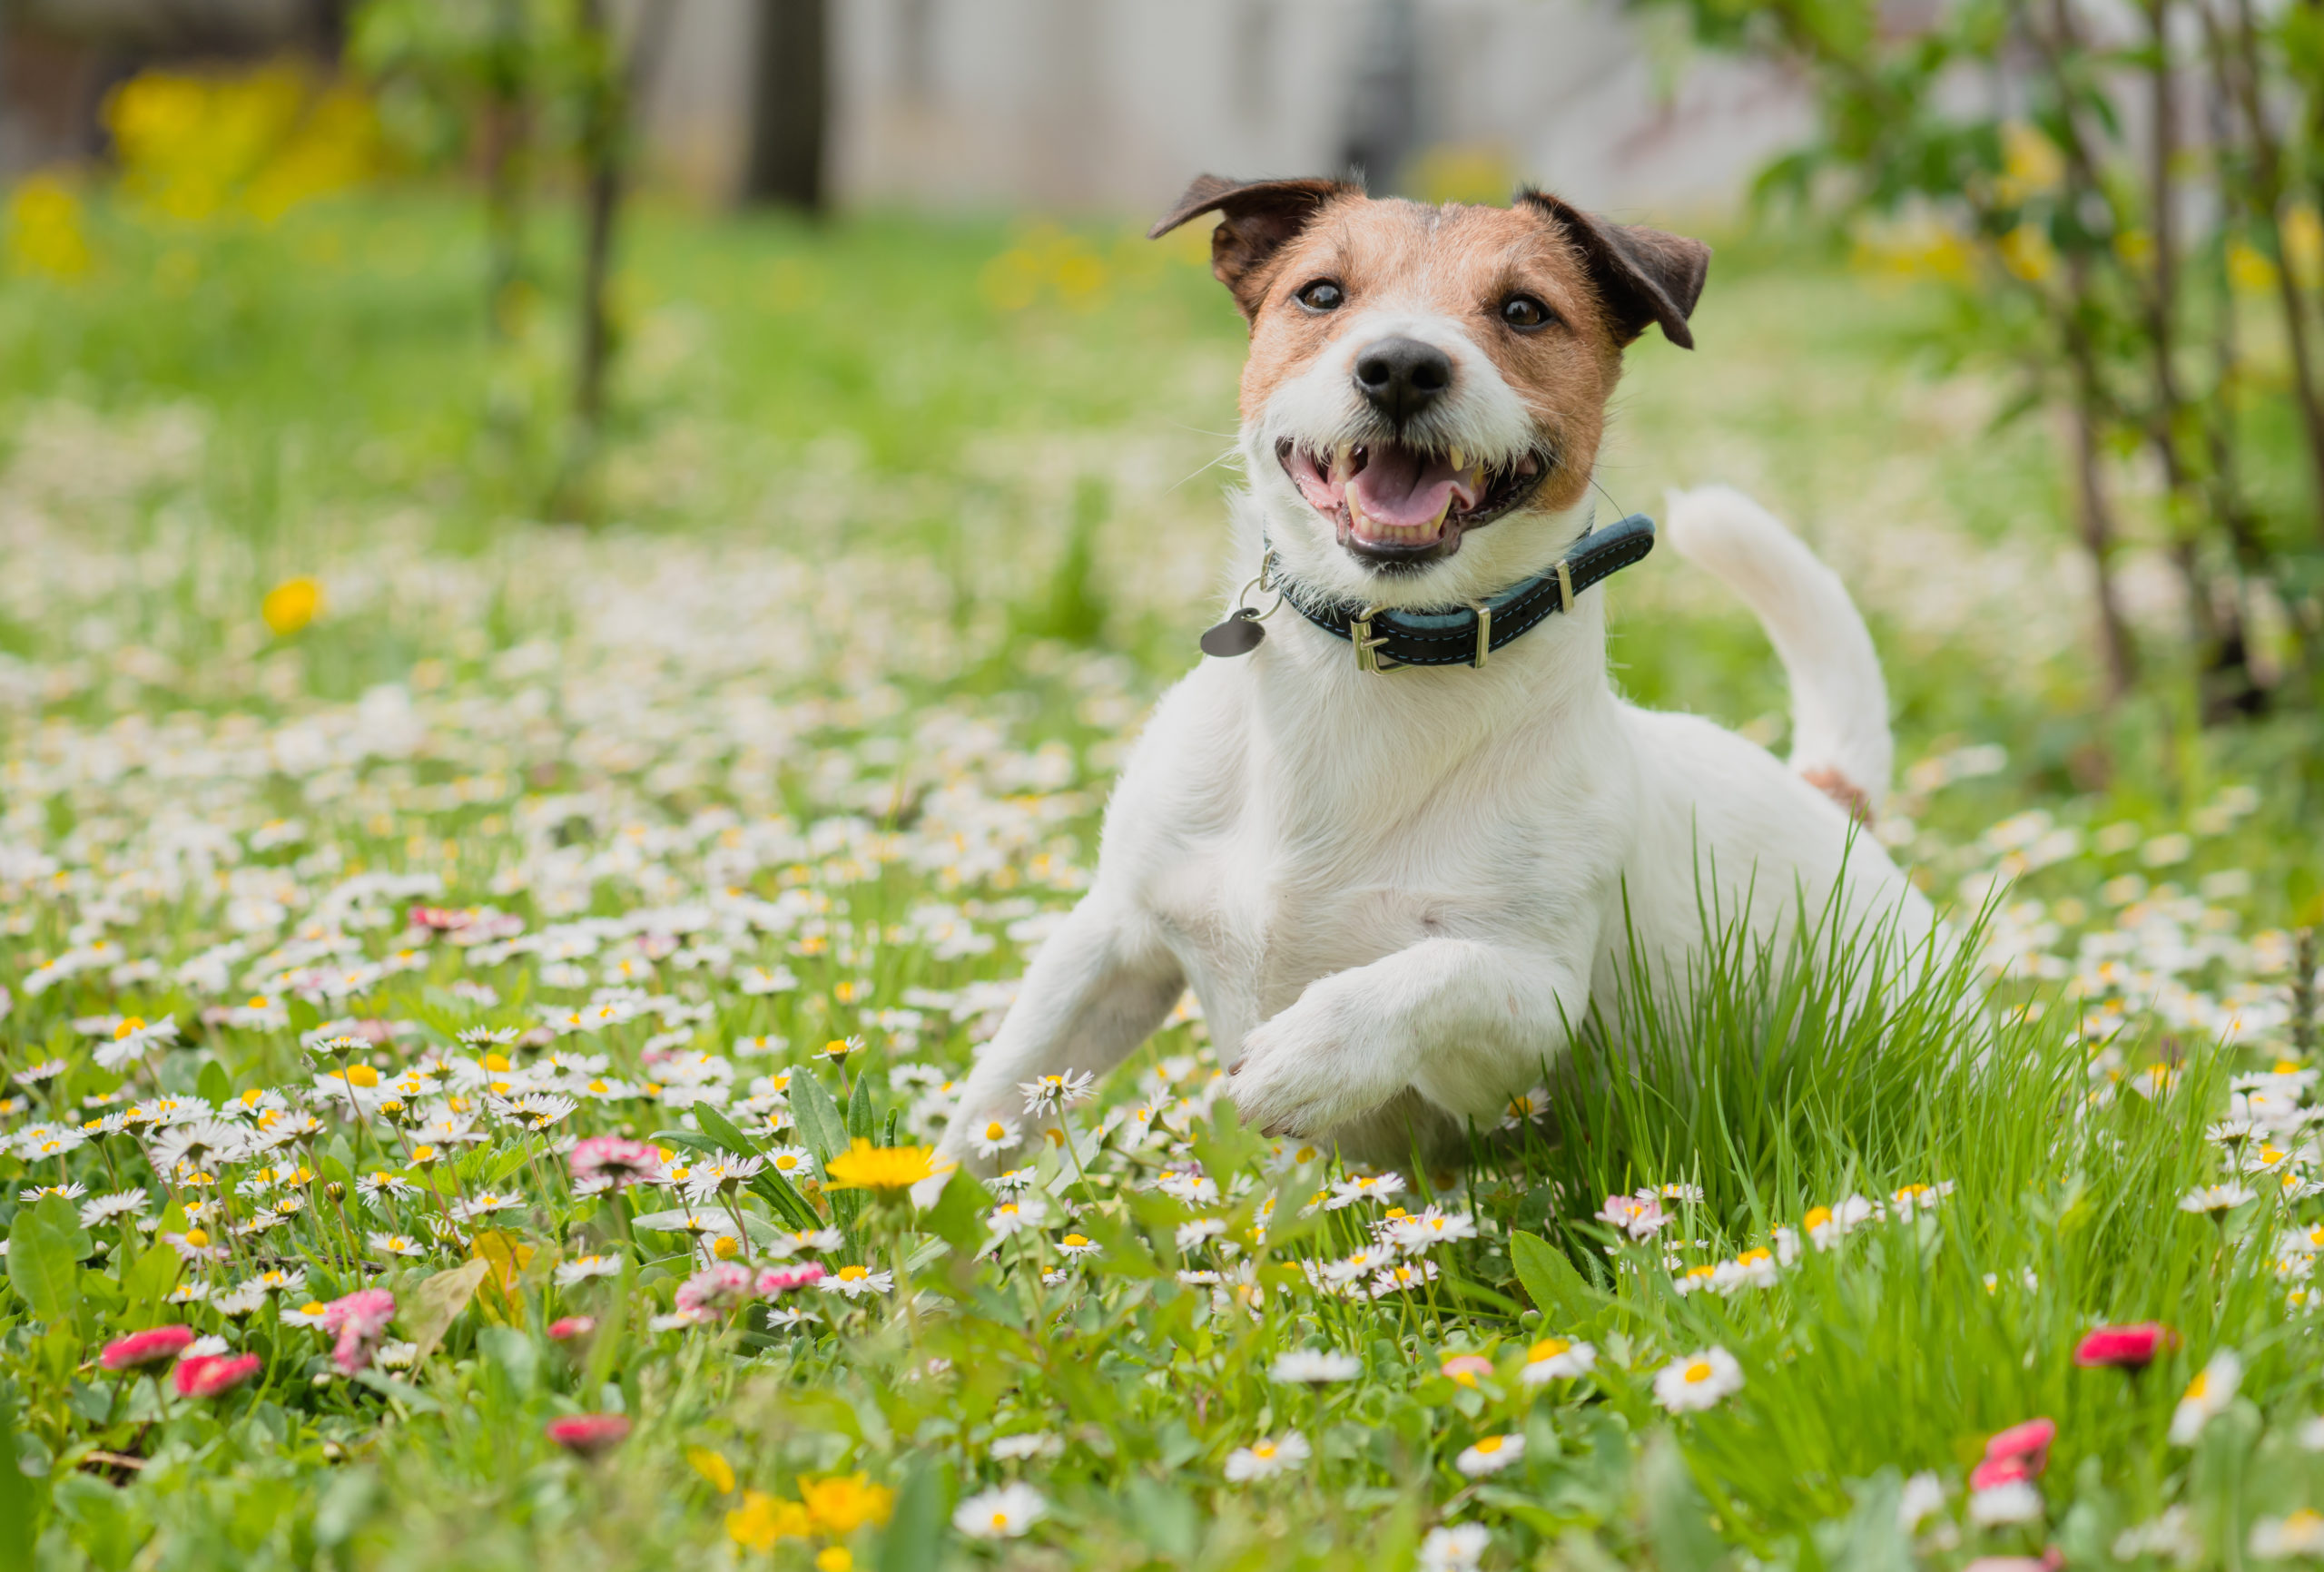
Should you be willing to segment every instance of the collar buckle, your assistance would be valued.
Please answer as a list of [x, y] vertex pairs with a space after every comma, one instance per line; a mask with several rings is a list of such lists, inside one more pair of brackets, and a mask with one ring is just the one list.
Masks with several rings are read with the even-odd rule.
[[1372, 620], [1381, 608], [1368, 604], [1350, 624], [1350, 639], [1359, 671], [1378, 674], [1392, 674], [1405, 668], [1405, 663], [1384, 660], [1376, 652], [1389, 641], [1385, 636], [1374, 637], [1372, 631]]

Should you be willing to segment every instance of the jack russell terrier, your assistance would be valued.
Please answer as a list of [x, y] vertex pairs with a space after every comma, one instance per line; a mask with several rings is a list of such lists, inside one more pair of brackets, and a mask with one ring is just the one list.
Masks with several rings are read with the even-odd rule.
[[1572, 1034], [1642, 957], [1659, 987], [1686, 988], [1709, 899], [1768, 938], [1804, 917], [1925, 939], [1934, 914], [1871, 838], [1850, 833], [1884, 795], [1893, 757], [1884, 683], [1870, 637], [1839, 580], [1767, 512], [1720, 487], [1672, 496], [1667, 530], [1679, 552], [1723, 577], [1758, 613], [1786, 667], [1796, 706], [1790, 765], [1705, 719], [1633, 708], [1609, 682], [1603, 600], [1590, 585], [1649, 549], [1654, 527], [1641, 517], [1594, 532], [1589, 492], [1623, 350], [1650, 325], [1684, 348], [1710, 254], [1699, 241], [1598, 218], [1532, 190], [1506, 208], [1371, 199], [1357, 186], [1320, 178], [1239, 183], [1204, 176], [1150, 233], [1216, 211], [1212, 266], [1249, 323], [1239, 442], [1250, 487], [1235, 497], [1236, 608], [1203, 640], [1208, 657], [1161, 700], [1109, 802], [1094, 886], [1032, 961], [1013, 1009], [967, 1078], [943, 1150], [960, 1160], [990, 1120], [1014, 1116], [1037, 1076], [1110, 1070], [1156, 1030], [1192, 986], [1246, 1124], [1333, 1144], [1355, 1161], [1448, 1152], [1561, 1065]]

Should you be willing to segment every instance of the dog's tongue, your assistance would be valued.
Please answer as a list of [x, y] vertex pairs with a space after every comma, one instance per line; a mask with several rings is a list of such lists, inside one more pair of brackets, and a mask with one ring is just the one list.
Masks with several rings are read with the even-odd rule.
[[1380, 523], [1403, 527], [1424, 526], [1433, 522], [1447, 510], [1457, 475], [1447, 457], [1420, 453], [1398, 444], [1372, 445], [1365, 464], [1348, 483], [1365, 514]]

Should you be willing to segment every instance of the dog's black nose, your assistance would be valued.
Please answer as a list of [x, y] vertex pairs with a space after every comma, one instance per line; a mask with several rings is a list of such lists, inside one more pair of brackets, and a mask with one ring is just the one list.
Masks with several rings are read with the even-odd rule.
[[1366, 399], [1393, 422], [1400, 427], [1448, 390], [1452, 379], [1452, 363], [1444, 351], [1410, 338], [1395, 338], [1372, 345], [1358, 354], [1354, 368], [1354, 382]]

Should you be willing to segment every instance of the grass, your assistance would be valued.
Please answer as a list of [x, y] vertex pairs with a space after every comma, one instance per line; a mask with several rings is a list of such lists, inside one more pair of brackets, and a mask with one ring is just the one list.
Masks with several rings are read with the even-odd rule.
[[[2076, 602], [2043, 581], [2069, 550], [2044, 433], [1988, 425], [1994, 387], [1921, 358], [1934, 308], [1861, 288], [1821, 257], [1743, 236], [1726, 245], [1694, 356], [1639, 350], [1602, 478], [1619, 507], [1653, 511], [1665, 485], [1736, 479], [1802, 524], [1865, 598], [1888, 660], [1906, 769], [1879, 834], [1974, 934], [1957, 966], [1918, 972], [1873, 937], [1758, 948], [1714, 916], [1693, 995], [1600, 999], [1575, 1059], [1461, 1171], [1367, 1176], [1236, 1128], [1201, 1020], [1181, 1017], [1089, 1100], [1024, 1125], [1011, 1187], [950, 1179], [918, 1204], [827, 1184], [852, 1140], [925, 1140], [1047, 923], [1084, 887], [1119, 748], [1211, 613], [1239, 329], [1192, 253], [1088, 231], [869, 217], [820, 230], [643, 213], [622, 285], [628, 355], [586, 526], [531, 520], [564, 456], [559, 278], [490, 339], [472, 213], [424, 191], [305, 209], [271, 231], [169, 233], [99, 205], [93, 277], [0, 290], [0, 517], [15, 570], [0, 587], [0, 1064], [6, 1071], [0, 1413], [24, 1469], [0, 1471], [0, 1567], [843, 1566], [1941, 1567], [2056, 1548], [2071, 1566], [2244, 1566], [2324, 1494], [2309, 1289], [2311, 1044], [2291, 1010], [2292, 925], [2317, 916], [2307, 723], [2191, 732], [2171, 693], [2097, 713]], [[1781, 739], [1781, 677], [1752, 624], [1667, 562], [1624, 577], [1615, 647], [1630, 691]], [[171, 1365], [108, 1372], [102, 1348], [170, 1323], [257, 1361], [220, 1396], [179, 1396]], [[2031, 1506], [1968, 1488], [1992, 1435], [2039, 1415], [2058, 1426]], [[2090, 1326], [2156, 1320], [2177, 1340], [2144, 1375], [2073, 1364]], [[635, 1188], [576, 1184], [575, 1138], [647, 1137], [665, 1167]], [[1742, 1383], [1698, 1412], [1658, 1402], [1656, 1375], [1718, 1348]], [[375, 1336], [312, 1330], [302, 1312], [373, 1288], [395, 1297]], [[612, 1413], [630, 1429], [600, 1457], [552, 1439], [553, 1420]], [[311, 575], [320, 614], [261, 617], [268, 588]], [[1395, 1209], [1441, 1220], [1439, 1242], [1383, 1251]], [[2194, 1374], [2221, 1354], [2199, 1424], [2171, 1437]], [[1556, 1339], [1590, 1346], [1589, 1371], [1539, 1380]], [[1336, 1380], [1285, 1380], [1301, 1350], [1352, 1361]], [[2211, 1213], [2181, 1200], [2240, 1175], [2255, 1194]], [[854, 1293], [755, 1276], [809, 1262]], [[714, 1169], [786, 1157], [799, 1183]]]

